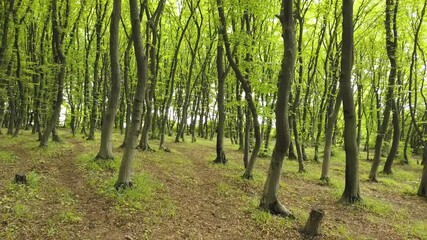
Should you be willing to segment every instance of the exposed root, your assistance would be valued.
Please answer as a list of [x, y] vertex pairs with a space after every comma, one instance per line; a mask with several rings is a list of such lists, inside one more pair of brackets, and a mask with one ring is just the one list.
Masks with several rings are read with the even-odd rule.
[[346, 195], [344, 193], [343, 196], [341, 198], [341, 203], [345, 205], [353, 204], [358, 202], [362, 200], [361, 199], [359, 195], [344, 196]]
[[376, 177], [377, 176], [370, 176], [368, 180], [369, 181], [374, 183], [378, 183], [379, 182]]
[[245, 172], [242, 176], [243, 179], [249, 180], [253, 180], [253, 174]]
[[102, 156], [99, 154], [97, 154], [94, 160], [113, 160], [114, 158], [114, 156]]
[[225, 156], [226, 155], [222, 155], [224, 156], [218, 157], [212, 162], [215, 164], [226, 164], [228, 160], [227, 159]]
[[114, 186], [117, 191], [121, 190], [125, 190], [126, 189], [131, 188], [133, 187], [133, 183], [131, 181], [129, 182], [118, 182], [114, 185], [116, 186]]
[[284, 207], [279, 201], [275, 201], [267, 206], [263, 203], [260, 204], [260, 208], [267, 211], [272, 214], [275, 215], [292, 219], [296, 219], [295, 218], [291, 211]]
[[320, 180], [320, 183], [318, 184], [323, 185], [329, 186], [330, 184], [330, 178], [328, 177], [322, 177], [318, 180]]

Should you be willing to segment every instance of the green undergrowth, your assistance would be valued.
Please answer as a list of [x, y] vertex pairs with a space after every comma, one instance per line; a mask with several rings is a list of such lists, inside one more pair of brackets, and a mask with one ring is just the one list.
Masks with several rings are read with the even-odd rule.
[[8, 164], [15, 163], [17, 159], [19, 159], [14, 152], [6, 150], [0, 150], [0, 162]]
[[[134, 169], [132, 179], [133, 186], [131, 188], [115, 190], [114, 186], [117, 179], [120, 166], [120, 154], [117, 154], [116, 159], [112, 160], [95, 160], [92, 153], [87, 153], [77, 156], [77, 163], [86, 170], [87, 176], [87, 180], [92, 187], [102, 196], [113, 201], [116, 211], [120, 214], [126, 216], [139, 212], [150, 212], [162, 216], [175, 216], [175, 206], [167, 195], [164, 194], [164, 185], [149, 173], [141, 170], [143, 164], [139, 158], [134, 159], [133, 164]], [[158, 195], [162, 195], [162, 198], [157, 198]]]
[[26, 174], [27, 180], [27, 184], [16, 184], [12, 182], [7, 183], [5, 187], [5, 193], [0, 199], [0, 221], [4, 227], [3, 231], [0, 231], [0, 239], [12, 239], [16, 238], [17, 234], [21, 229], [23, 223], [29, 222], [35, 220], [34, 207], [34, 203], [43, 199], [40, 194], [40, 182], [44, 178], [40, 174], [34, 171], [32, 171]]

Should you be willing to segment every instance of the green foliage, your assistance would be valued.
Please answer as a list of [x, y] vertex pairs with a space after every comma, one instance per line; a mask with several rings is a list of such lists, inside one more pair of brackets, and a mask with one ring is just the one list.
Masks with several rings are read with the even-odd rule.
[[371, 212], [383, 217], [387, 217], [393, 214], [394, 214], [394, 210], [391, 204], [390, 204], [383, 200], [374, 198], [366, 197], [362, 199], [364, 200], [357, 204], [359, 206], [366, 209]]
[[1, 150], [0, 153], [0, 161], [6, 163], [14, 163], [18, 157], [11, 151]]
[[69, 209], [64, 211], [63, 211], [58, 215], [56, 220], [58, 221], [58, 222], [75, 224], [81, 222], [82, 220], [82, 218], [79, 213], [78, 214], [75, 210]]

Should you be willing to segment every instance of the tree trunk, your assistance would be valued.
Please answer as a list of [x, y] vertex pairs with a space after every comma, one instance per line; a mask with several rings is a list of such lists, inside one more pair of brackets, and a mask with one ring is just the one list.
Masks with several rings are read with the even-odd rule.
[[146, 111], [142, 133], [139, 145], [139, 148], [143, 150], [151, 150], [149, 143], [149, 135], [150, 127], [152, 123], [152, 111], [153, 105], [155, 98], [155, 90], [157, 82], [157, 54], [158, 32], [157, 27], [160, 20], [161, 15], [164, 6], [165, 0], [161, 0], [158, 5], [155, 12], [149, 21], [149, 24], [147, 24], [151, 31], [151, 37], [152, 35], [151, 43], [149, 46], [149, 52], [150, 62], [149, 66], [150, 78], [150, 84], [146, 101], [146, 105], [147, 109]]
[[[427, 140], [424, 140], [423, 161], [422, 159], [422, 161], [424, 165], [423, 170], [422, 177], [420, 183], [420, 185], [418, 191], [418, 196], [427, 197]], [[424, 135], [427, 135], [427, 123], [424, 123]], [[427, 115], [427, 110], [426, 113]]]
[[57, 83], [57, 93], [55, 102], [53, 106], [53, 111], [46, 125], [44, 132], [40, 141], [40, 147], [47, 147], [49, 138], [51, 133], [55, 127], [60, 114], [63, 98], [63, 90], [65, 74], [66, 60], [62, 50], [62, 44], [60, 32], [59, 21], [57, 17], [57, 0], [52, 0], [52, 33], [53, 38], [52, 45], [55, 63], [60, 65], [59, 74], [58, 72], [56, 77]]
[[330, 179], [329, 176], [330, 167], [331, 155], [332, 141], [333, 133], [340, 107], [342, 99], [342, 96], [341, 91], [339, 91], [335, 101], [335, 104], [333, 112], [328, 116], [326, 131], [325, 138], [324, 152], [322, 166], [322, 171], [320, 179], [326, 181], [328, 184]]
[[218, 9], [220, 20], [222, 27], [220, 33], [223, 37], [226, 51], [227, 58], [237, 78], [241, 84], [245, 92], [245, 97], [247, 101], [249, 110], [250, 110], [252, 117], [253, 125], [255, 136], [255, 145], [252, 152], [248, 165], [243, 176], [244, 178], [248, 179], [252, 179], [252, 171], [261, 146], [261, 140], [260, 129], [256, 107], [253, 98], [251, 88], [248, 81], [244, 77], [238, 66], [233, 58], [226, 28], [226, 22], [222, 0], [217, 0]]
[[276, 115], [276, 125], [277, 137], [271, 160], [267, 177], [264, 187], [260, 203], [260, 207], [268, 211], [273, 214], [277, 214], [287, 217], [293, 217], [292, 213], [281, 204], [278, 198], [278, 192], [283, 160], [289, 147], [290, 140], [288, 116], [289, 114], [289, 106], [288, 104], [292, 81], [295, 62], [295, 38], [294, 34], [295, 30], [293, 15], [293, 0], [282, 0], [281, 6], [280, 19], [282, 27], [282, 36], [284, 40], [284, 54], [281, 65], [281, 69], [278, 81], [278, 94], [275, 111]]
[[385, 163], [383, 171], [386, 174], [392, 174], [392, 168], [393, 162], [396, 157], [398, 150], [401, 132], [400, 127], [399, 113], [397, 105], [395, 101], [394, 100], [392, 104], [393, 112], [393, 117], [392, 121], [393, 125], [393, 138], [391, 148], [388, 156]]
[[219, 116], [217, 130], [217, 135], [216, 150], [217, 156], [213, 163], [219, 163], [226, 164], [227, 160], [224, 150], [223, 142], [224, 136], [225, 109], [224, 104], [224, 85], [226, 74], [223, 68], [223, 41], [219, 36], [218, 40], [217, 53], [216, 66], [217, 64], [218, 89], [217, 101], [218, 103], [218, 114]]
[[[131, 175], [131, 164], [136, 151], [136, 145], [141, 125], [142, 110], [145, 92], [145, 87], [147, 80], [147, 61], [143, 47], [142, 40], [138, 4], [137, 0], [129, 0], [130, 4], [131, 21], [132, 27], [132, 37], [134, 45], [134, 48], [137, 65], [137, 72], [138, 80], [135, 93], [132, 114], [132, 121], [130, 125], [130, 129], [128, 134], [126, 137], [126, 145], [124, 149], [123, 157], [121, 162], [118, 179], [115, 185], [116, 189], [130, 187], [132, 186]], [[115, 14], [120, 15], [119, 3], [117, 3]], [[120, 0], [116, 0], [114, 1], [120, 2]]]
[[342, 8], [343, 12], [342, 54], [341, 61], [341, 67], [340, 90], [342, 95], [344, 118], [344, 143], [346, 155], [345, 178], [345, 188], [341, 199], [342, 203], [347, 204], [353, 203], [359, 201], [360, 197], [359, 182], [359, 169], [356, 127], [356, 118], [353, 94], [353, 90], [351, 82], [352, 61], [353, 51], [353, 0], [344, 0]]
[[[92, 97], [92, 104], [90, 121], [90, 125], [89, 134], [86, 140], [94, 140], [98, 113], [99, 92], [99, 88], [101, 85], [101, 81], [99, 75], [99, 66], [101, 54], [101, 43], [103, 35], [102, 28], [103, 20], [106, 14], [106, 7], [109, 1], [107, 1], [103, 11], [101, 3], [97, 0], [96, 3], [96, 21], [95, 25], [96, 45], [95, 55], [94, 70], [93, 80]], [[113, 106], [115, 111], [114, 110], [113, 116], [113, 120], [117, 110], [116, 106]], [[121, 95], [119, 95], [111, 97], [116, 98]], [[111, 101], [116, 102], [116, 100], [114, 99]], [[113, 104], [117, 105], [117, 103]]]
[[114, 126], [114, 121], [119, 105], [120, 91], [121, 81], [119, 49], [119, 29], [121, 6], [121, 0], [114, 0], [110, 26], [110, 53], [111, 75], [111, 89], [108, 100], [108, 104], [106, 112], [103, 117], [103, 121], [101, 133], [101, 138], [100, 149], [96, 157], [100, 159], [113, 159], [114, 157], [112, 149], [112, 144], [111, 140]]
[[[171, 65], [169, 76], [170, 86], [167, 84], [164, 102], [163, 103], [163, 117], [161, 125], [160, 140], [159, 149], [166, 149], [164, 145], [165, 140], [166, 128], [166, 124], [169, 119], [168, 118], [173, 95], [175, 80], [176, 71], [178, 62], [178, 56], [182, 41], [187, 30], [190, 22], [196, 10], [190, 7], [190, 14], [185, 24], [178, 40], [178, 42], [174, 52], [174, 54]], [[198, 0], [197, 7], [200, 0]]]
[[[398, 6], [398, 0], [393, 5], [392, 0], [386, 0], [386, 19], [385, 23], [386, 33], [386, 44], [387, 54], [389, 58], [390, 63], [390, 67], [388, 87], [386, 99], [386, 106], [383, 115], [384, 115], [382, 123], [376, 138], [374, 161], [372, 165], [369, 177], [369, 181], [377, 181], [377, 173], [381, 158], [381, 150], [384, 137], [387, 131], [390, 116], [390, 112], [395, 104], [395, 96], [394, 92], [397, 66], [396, 59], [397, 33], [396, 26], [396, 18]], [[391, 29], [393, 24], [393, 30]], [[397, 125], [399, 124], [397, 121]]]

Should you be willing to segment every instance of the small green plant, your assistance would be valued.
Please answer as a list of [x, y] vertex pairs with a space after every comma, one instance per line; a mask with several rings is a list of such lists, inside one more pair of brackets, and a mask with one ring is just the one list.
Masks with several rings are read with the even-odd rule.
[[390, 203], [387, 203], [386, 201], [374, 198], [369, 197], [366, 197], [356, 205], [366, 209], [371, 212], [383, 217], [390, 216], [394, 213], [393, 208]]
[[18, 158], [14, 153], [9, 151], [1, 150], [0, 153], [0, 162], [7, 163], [14, 163]]
[[78, 223], [82, 221], [82, 218], [79, 213], [72, 209], [68, 209], [63, 211], [59, 214], [58, 219], [60, 222], [74, 224], [74, 223]]
[[221, 182], [220, 183], [219, 182], [217, 186], [218, 190], [218, 193], [221, 195], [226, 196], [230, 195], [233, 190], [230, 185], [226, 184], [228, 183]]

